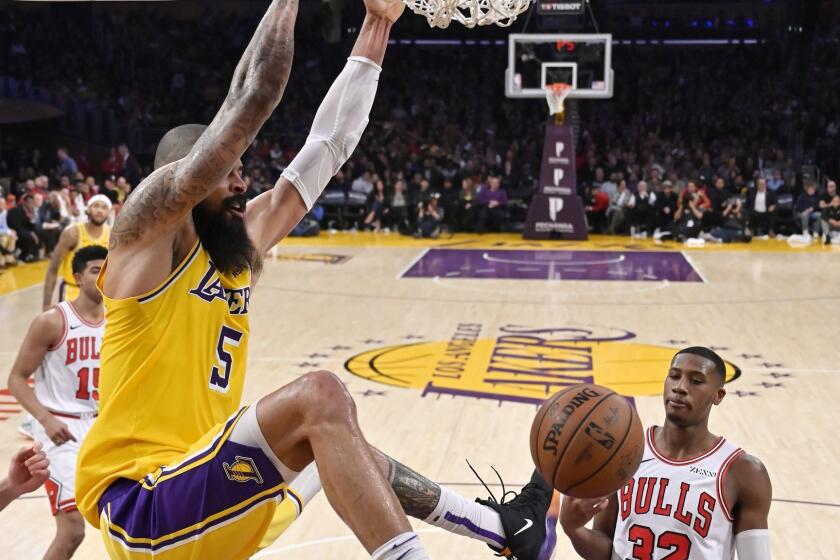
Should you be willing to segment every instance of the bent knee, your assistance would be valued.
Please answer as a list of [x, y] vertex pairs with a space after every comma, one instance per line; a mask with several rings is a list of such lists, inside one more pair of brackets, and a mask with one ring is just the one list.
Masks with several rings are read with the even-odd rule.
[[337, 415], [345, 416], [347, 412], [355, 413], [355, 405], [352, 398], [343, 381], [334, 373], [327, 371], [316, 371], [304, 375], [299, 380], [310, 413], [314, 413], [317, 417]]

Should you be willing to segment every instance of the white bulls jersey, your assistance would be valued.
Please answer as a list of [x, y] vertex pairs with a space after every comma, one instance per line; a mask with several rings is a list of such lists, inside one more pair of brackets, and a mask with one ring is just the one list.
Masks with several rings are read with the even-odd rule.
[[732, 515], [723, 497], [725, 476], [730, 465], [743, 451], [722, 437], [711, 450], [696, 458], [678, 461], [670, 460], [655, 448], [653, 427], [647, 430], [643, 460], [636, 474], [617, 494], [618, 511], [613, 543], [613, 560], [730, 560], [734, 558], [735, 550]]
[[70, 302], [65, 301], [56, 305], [64, 318], [64, 332], [61, 341], [47, 352], [35, 375], [34, 389], [38, 401], [47, 408], [54, 412], [75, 414], [96, 413], [98, 409], [98, 389], [101, 343], [104, 330], [104, 321], [96, 325], [86, 322], [76, 311]]

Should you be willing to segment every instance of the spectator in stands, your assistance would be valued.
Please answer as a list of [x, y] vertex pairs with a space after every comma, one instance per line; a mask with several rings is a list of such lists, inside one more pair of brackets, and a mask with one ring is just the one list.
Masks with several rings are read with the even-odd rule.
[[609, 197], [611, 201], [615, 200], [616, 195], [618, 190], [618, 185], [621, 179], [619, 173], [611, 173], [608, 180], [602, 182], [600, 186], [600, 190]]
[[626, 181], [622, 179], [618, 183], [616, 190], [607, 213], [607, 218], [609, 222], [608, 234], [622, 234], [626, 232], [626, 228], [636, 203], [635, 195], [628, 189]]
[[386, 195], [384, 181], [377, 179], [373, 190], [368, 197], [367, 206], [368, 212], [364, 220], [364, 225], [370, 230], [378, 232], [382, 231], [382, 225], [389, 213], [388, 201]]
[[[36, 217], [36, 230], [45, 250], [47, 257], [51, 254], [57, 243], [60, 235], [63, 230], [70, 222], [69, 217], [62, 215], [62, 203], [61, 194], [56, 191], [51, 191], [48, 195], [46, 200], [41, 204]], [[36, 195], [36, 198], [41, 195]]]
[[822, 212], [823, 217], [822, 224], [823, 242], [827, 244], [836, 243], [840, 240], [840, 195], [836, 194], [826, 208]]
[[421, 203], [418, 209], [417, 226], [415, 237], [430, 238], [437, 238], [440, 233], [440, 224], [443, 217], [443, 213], [438, 206], [439, 194], [435, 193], [426, 200]]
[[710, 214], [709, 225], [713, 227], [722, 225], [723, 221], [723, 213], [725, 203], [729, 202], [732, 194], [726, 187], [726, 183], [723, 177], [719, 176], [714, 177], [713, 188], [706, 193], [710, 201]]
[[112, 147], [109, 151], [109, 155], [102, 161], [101, 168], [102, 173], [106, 176], [116, 176], [120, 174], [122, 170], [122, 166], [118, 157], [116, 148]]
[[58, 173], [59, 176], [64, 176], [69, 177], [74, 175], [79, 171], [77, 163], [73, 158], [69, 156], [67, 149], [62, 147], [58, 149], [57, 154], [59, 160]]
[[743, 205], [741, 199], [736, 196], [731, 196], [723, 205], [721, 224], [713, 228], [706, 238], [715, 241], [727, 243], [738, 240], [742, 240], [747, 242], [751, 241], [751, 237], [746, 233], [746, 219], [743, 210]]
[[7, 265], [12, 265], [16, 264], [15, 256], [17, 237], [16, 232], [9, 227], [7, 220], [8, 212], [6, 208], [6, 198], [0, 196], [0, 271]]
[[121, 176], [116, 180], [116, 185], [118, 200], [119, 203], [123, 203], [129, 195], [132, 189], [132, 184], [130, 184], [126, 177]]
[[824, 193], [820, 196], [819, 206], [820, 212], [825, 212], [829, 208], [832, 203], [833, 199], [838, 195], [836, 182], [832, 180], [829, 180], [826, 185], [826, 189]]
[[782, 176], [781, 170], [775, 167], [770, 174], [770, 176], [767, 180], [767, 189], [773, 192], [777, 192], [784, 187], [785, 182]]
[[602, 233], [606, 223], [606, 214], [610, 203], [608, 195], [600, 190], [600, 184], [594, 184], [585, 190], [586, 194], [585, 201], [585, 209], [588, 226], [593, 233]]
[[404, 180], [398, 179], [394, 184], [394, 191], [391, 197], [389, 207], [390, 227], [405, 235], [410, 233], [411, 228], [408, 214], [409, 203]]
[[648, 184], [644, 181], [639, 181], [637, 188], [636, 203], [632, 213], [633, 232], [636, 236], [644, 238], [652, 234], [656, 225], [656, 206], [657, 198], [656, 193], [649, 191]]
[[657, 226], [654, 236], [657, 237], [664, 232], [673, 232], [674, 218], [678, 205], [678, 197], [673, 189], [673, 183], [669, 180], [662, 181], [662, 191], [658, 194], [656, 204]]
[[374, 187], [372, 174], [369, 169], [365, 169], [361, 175], [353, 181], [351, 188], [352, 191], [364, 194], [366, 196], [372, 192]]
[[759, 177], [756, 181], [756, 186], [748, 191], [747, 202], [747, 214], [748, 226], [752, 230], [752, 234], [761, 239], [766, 239], [770, 236], [775, 237], [775, 224], [776, 216], [777, 198], [775, 193], [767, 189], [767, 183], [765, 178]]
[[675, 232], [675, 238], [680, 241], [688, 239], [697, 238], [701, 232], [704, 216], [710, 207], [710, 203], [708, 198], [703, 191], [699, 189], [694, 181], [688, 181], [684, 190], [679, 194], [677, 209], [674, 214]]
[[799, 221], [802, 233], [809, 235], [812, 233], [816, 235], [819, 233], [821, 222], [820, 199], [816, 191], [816, 185], [812, 180], [805, 183], [804, 191], [797, 197], [795, 205], [795, 213], [796, 217]]
[[28, 193], [23, 195], [19, 204], [14, 208], [8, 211], [7, 220], [8, 226], [15, 231], [17, 238], [17, 245], [20, 252], [20, 257], [23, 262], [32, 262], [38, 259], [41, 241], [36, 232], [36, 228], [35, 221], [37, 212], [34, 194]]
[[142, 180], [142, 174], [141, 167], [135, 156], [129, 152], [128, 146], [124, 143], [119, 145], [118, 149], [120, 165], [121, 169], [120, 174], [125, 178], [129, 185], [134, 186], [139, 185]]
[[501, 188], [501, 177], [493, 171], [488, 177], [486, 188], [483, 188], [479, 194], [477, 204], [479, 208], [478, 213], [478, 218], [476, 226], [477, 233], [481, 234], [489, 229], [495, 231], [502, 231], [507, 217], [507, 211], [508, 199], [506, 191]]
[[444, 226], [447, 231], [454, 232], [458, 230], [460, 220], [459, 211], [459, 192], [454, 187], [453, 179], [448, 177], [443, 180], [443, 189], [441, 193], [441, 197], [439, 203], [444, 212]]
[[475, 231], [479, 207], [477, 203], [477, 195], [475, 189], [475, 184], [471, 178], [467, 177], [462, 180], [461, 184], [462, 188], [459, 197], [459, 204], [460, 226], [463, 231], [471, 232]]
[[112, 176], [105, 179], [101, 193], [103, 194], [111, 201], [112, 205], [118, 204], [120, 201], [120, 192], [116, 185], [116, 178]]

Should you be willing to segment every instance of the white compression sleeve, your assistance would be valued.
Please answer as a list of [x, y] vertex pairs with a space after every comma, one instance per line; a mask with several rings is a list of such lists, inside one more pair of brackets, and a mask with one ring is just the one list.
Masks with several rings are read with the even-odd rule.
[[336, 79], [318, 109], [309, 135], [302, 149], [281, 175], [297, 188], [308, 210], [312, 207], [329, 181], [338, 171], [354, 151], [368, 123], [369, 114], [375, 98], [381, 67], [367, 58], [354, 56], [349, 58], [346, 66]]
[[735, 537], [737, 556], [739, 560], [771, 560], [771, 554], [769, 530], [765, 529], [753, 529], [738, 533]]

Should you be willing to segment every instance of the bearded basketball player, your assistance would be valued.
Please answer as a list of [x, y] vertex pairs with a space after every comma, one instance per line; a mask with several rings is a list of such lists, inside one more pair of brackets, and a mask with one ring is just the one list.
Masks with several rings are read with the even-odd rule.
[[[496, 509], [451, 495], [371, 448], [358, 427], [353, 401], [338, 377], [328, 372], [311, 373], [261, 399], [255, 405], [240, 408], [249, 338], [248, 316], [253, 285], [259, 276], [263, 255], [296, 226], [355, 148], [367, 124], [391, 27], [405, 9], [401, 0], [366, 0], [367, 14], [349, 60], [319, 108], [306, 143], [273, 188], [246, 205], [240, 158], [282, 97], [290, 71], [297, 0], [273, 0], [240, 62], [224, 104], [209, 126], [185, 125], [167, 133], [158, 147], [155, 170], [128, 199], [111, 233], [109, 256], [99, 278], [108, 317], [101, 355], [100, 414], [80, 452], [76, 483], [78, 506], [86, 520], [100, 529], [111, 558], [247, 558], [257, 549], [281, 501], [303, 470], [315, 468], [328, 500], [375, 560], [415, 560], [427, 557], [403, 510], [445, 518], [451, 529], [495, 539], [496, 547], [540, 549], [547, 534], [544, 518], [552, 490], [539, 479], [526, 487], [517, 500]], [[508, 539], [506, 525], [517, 519]], [[401, 488], [402, 504], [392, 487]]]
[[[636, 474], [620, 491], [604, 500], [564, 498], [559, 521], [580, 556], [588, 560], [732, 560], [737, 550], [739, 560], [770, 560], [768, 518], [772, 495], [771, 482], [763, 463], [730, 442], [709, 432], [708, 421], [712, 407], [720, 404], [724, 397], [725, 363], [716, 353], [706, 347], [692, 347], [679, 351], [673, 359], [664, 386], [665, 423], [647, 430], [644, 457]], [[593, 529], [584, 527], [594, 515]]]
[[75, 299], [78, 295], [80, 289], [75, 283], [72, 267], [72, 259], [77, 249], [93, 245], [97, 245], [107, 248], [109, 239], [110, 229], [106, 223], [112, 207], [111, 201], [103, 195], [94, 195], [87, 203], [86, 207], [87, 221], [74, 224], [64, 229], [52, 254], [44, 284], [43, 303], [43, 311], [47, 311], [52, 308], [56, 281], [60, 273], [61, 279], [58, 301], [67, 301]]

